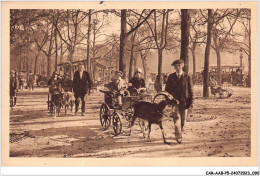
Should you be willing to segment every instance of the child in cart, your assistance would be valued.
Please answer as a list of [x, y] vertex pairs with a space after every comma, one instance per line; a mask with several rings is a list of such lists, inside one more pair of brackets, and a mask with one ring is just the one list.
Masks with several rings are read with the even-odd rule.
[[106, 87], [110, 90], [109, 91], [113, 92], [116, 97], [118, 102], [119, 108], [122, 108], [122, 97], [124, 96], [128, 96], [129, 94], [128, 90], [127, 92], [127, 86], [128, 88], [127, 84], [124, 79], [122, 79], [123, 74], [120, 70], [119, 72], [116, 72], [112, 82], [110, 82], [106, 85], [104, 86]]

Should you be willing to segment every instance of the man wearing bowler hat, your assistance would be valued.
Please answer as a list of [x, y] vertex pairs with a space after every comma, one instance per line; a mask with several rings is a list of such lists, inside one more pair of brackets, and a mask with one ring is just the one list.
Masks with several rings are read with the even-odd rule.
[[[184, 64], [183, 60], [175, 60], [172, 64], [176, 72], [170, 74], [166, 83], [166, 87], [165, 90], [169, 93], [176, 99], [180, 102], [179, 105], [179, 113], [176, 118], [177, 118], [178, 121], [180, 117], [181, 123], [181, 129], [183, 132], [183, 129], [185, 121], [188, 111], [188, 109], [193, 107], [194, 96], [193, 89], [192, 80], [191, 76], [184, 72], [183, 70]], [[181, 138], [181, 133], [180, 136]]]

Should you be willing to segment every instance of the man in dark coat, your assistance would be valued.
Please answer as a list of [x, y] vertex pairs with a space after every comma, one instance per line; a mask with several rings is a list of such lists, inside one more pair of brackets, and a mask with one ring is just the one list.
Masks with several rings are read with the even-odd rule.
[[77, 113], [79, 104], [79, 97], [81, 100], [82, 104], [81, 108], [82, 110], [81, 114], [83, 117], [85, 110], [85, 95], [90, 93], [90, 89], [92, 88], [92, 82], [90, 78], [89, 73], [86, 71], [84, 71], [84, 65], [80, 65], [79, 67], [79, 71], [77, 71], [74, 73], [73, 82], [73, 89], [75, 100], [75, 114]]
[[176, 71], [176, 72], [169, 75], [166, 85], [165, 90], [169, 93], [180, 102], [179, 106], [179, 110], [181, 121], [181, 129], [183, 130], [184, 125], [186, 117], [188, 113], [188, 109], [193, 107], [194, 96], [193, 89], [192, 79], [191, 76], [184, 72], [183, 73], [183, 69], [184, 65], [183, 60], [177, 60], [172, 63], [172, 65]]

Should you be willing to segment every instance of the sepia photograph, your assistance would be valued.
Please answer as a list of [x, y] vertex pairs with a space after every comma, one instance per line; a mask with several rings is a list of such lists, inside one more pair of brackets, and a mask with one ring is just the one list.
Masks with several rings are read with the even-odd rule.
[[178, 159], [196, 159], [205, 158], [205, 161], [222, 161], [228, 165], [235, 161], [236, 165], [246, 164], [240, 160], [247, 157], [248, 164], [257, 165], [257, 132], [258, 128], [257, 101], [258, 92], [257, 47], [257, 3], [245, 2], [241, 3], [231, 2], [227, 6], [210, 3], [200, 7], [199, 2], [186, 6], [184, 2], [176, 5], [172, 2], [168, 5], [161, 2], [156, 7], [156, 3], [138, 5], [132, 2], [125, 2], [121, 4], [117, 2], [98, 2], [71, 6], [67, 2], [67, 8], [56, 6], [53, 1], [41, 7], [39, 2], [31, 7], [29, 3], [20, 2], [21, 6], [7, 3], [2, 6], [2, 13], [6, 12], [2, 32], [5, 57], [2, 52], [2, 88], [2, 105], [2, 138], [2, 154], [8, 166], [16, 160], [18, 165], [27, 165], [26, 163], [18, 163], [19, 159], [31, 161], [28, 165], [33, 165], [33, 161], [45, 161], [39, 165], [48, 165], [48, 159], [55, 159], [56, 165], [60, 165], [68, 159], [90, 159], [83, 165], [91, 165], [92, 159], [106, 159], [108, 166], [110, 160], [124, 159], [131, 161], [129, 165], [135, 165], [134, 161], [143, 159], [141, 165], [155, 165], [158, 158], [175, 159], [173, 163], [169, 161], [166, 165], [178, 164]]

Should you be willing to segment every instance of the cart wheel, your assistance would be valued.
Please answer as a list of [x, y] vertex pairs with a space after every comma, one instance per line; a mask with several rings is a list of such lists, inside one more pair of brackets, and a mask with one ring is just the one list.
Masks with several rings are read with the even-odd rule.
[[129, 107], [129, 108], [126, 109], [126, 113], [124, 114], [120, 114], [122, 115], [123, 115], [123, 116], [127, 122], [127, 127], [130, 128], [131, 126], [131, 125], [133, 118], [133, 109]]
[[103, 103], [101, 106], [100, 111], [100, 119], [101, 125], [103, 129], [103, 130], [107, 130], [110, 125], [111, 121], [111, 117], [109, 116], [111, 116], [110, 111], [108, 105], [107, 105]]
[[41, 87], [45, 87], [45, 82], [44, 81], [40, 81], [39, 83], [38, 81], [38, 86]]
[[122, 129], [122, 125], [120, 117], [118, 112], [116, 112], [113, 116], [113, 127], [115, 134], [115, 135], [119, 135], [120, 134]]

